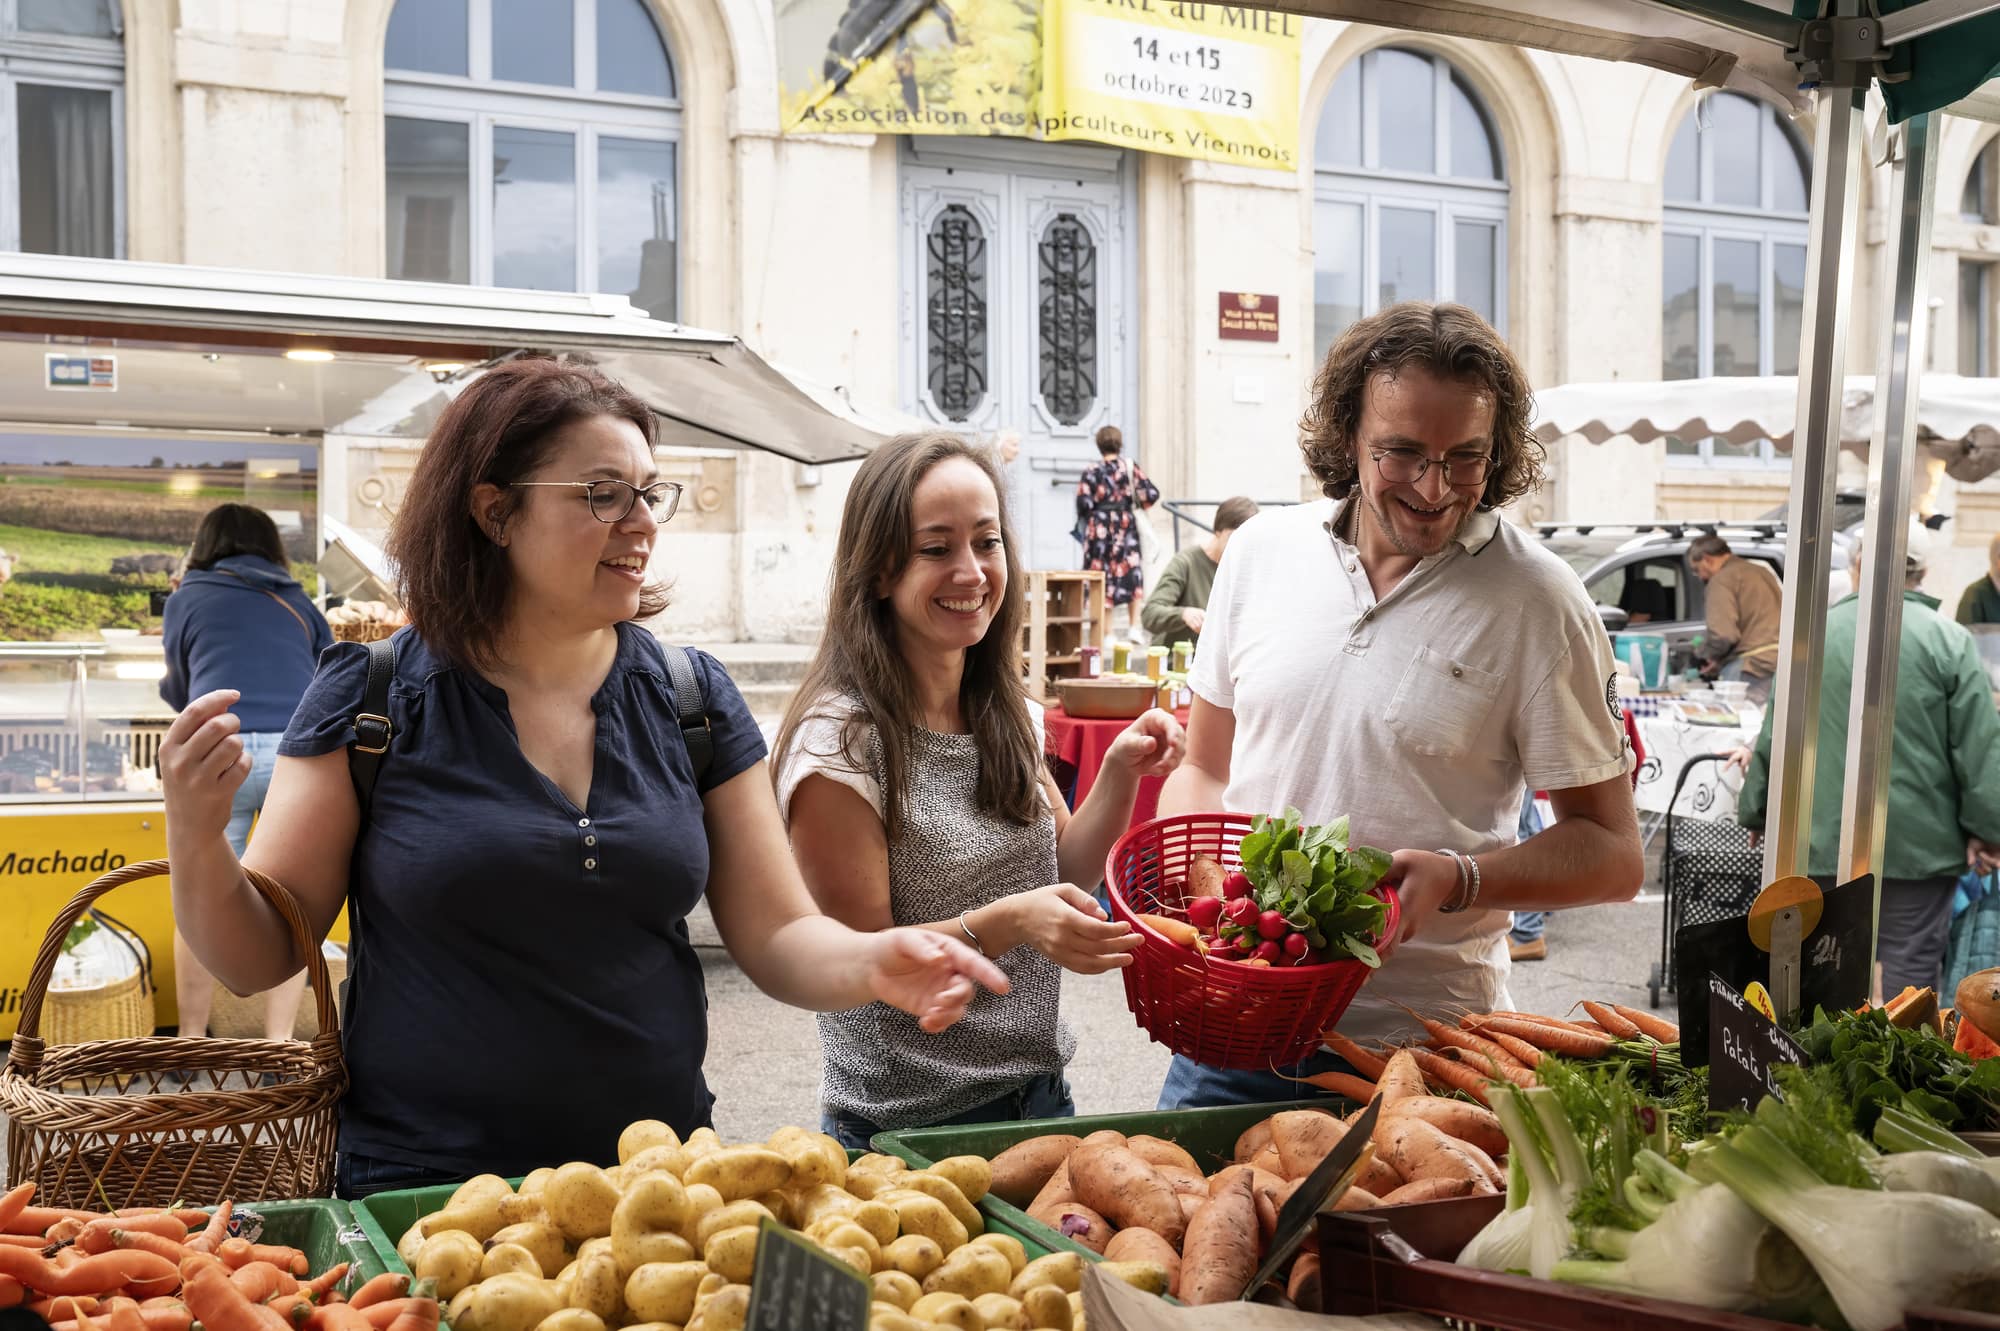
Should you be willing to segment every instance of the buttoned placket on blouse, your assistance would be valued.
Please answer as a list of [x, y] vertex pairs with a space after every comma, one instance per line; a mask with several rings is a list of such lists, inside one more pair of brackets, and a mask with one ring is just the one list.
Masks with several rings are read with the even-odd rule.
[[[580, 867], [585, 873], [595, 874], [599, 869], [598, 833], [587, 808], [578, 808], [565, 792], [534, 763], [520, 746], [520, 738], [505, 691], [476, 673], [468, 672], [468, 678], [476, 692], [494, 706], [506, 726], [521, 760], [539, 782], [547, 798], [565, 818], [574, 818], [580, 847]], [[607, 695], [618, 671], [616, 660], [590, 703], [594, 715], [590, 795], [596, 795], [602, 753]]]

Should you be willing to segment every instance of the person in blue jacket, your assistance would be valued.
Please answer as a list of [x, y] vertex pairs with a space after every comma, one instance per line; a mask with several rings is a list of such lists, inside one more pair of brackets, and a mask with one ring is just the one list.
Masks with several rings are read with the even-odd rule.
[[[276, 525], [264, 511], [248, 505], [227, 502], [207, 512], [198, 528], [176, 591], [167, 598], [164, 619], [166, 674], [159, 685], [162, 698], [179, 711], [206, 693], [227, 688], [241, 695], [233, 706], [253, 768], [232, 798], [225, 834], [239, 856], [247, 846], [253, 821], [262, 808], [282, 735], [333, 637], [326, 620], [289, 571], [289, 561]], [[174, 940], [179, 1033], [185, 1036], [206, 1035], [216, 979], [201, 965], [177, 928]], [[265, 1038], [290, 1040], [306, 976], [303, 969], [265, 994]]]

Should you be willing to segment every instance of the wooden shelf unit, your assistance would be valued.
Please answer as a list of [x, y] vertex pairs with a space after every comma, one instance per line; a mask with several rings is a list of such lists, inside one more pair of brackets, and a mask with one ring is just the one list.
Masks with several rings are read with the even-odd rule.
[[1107, 613], [1104, 574], [1094, 571], [1050, 570], [1028, 572], [1026, 593], [1027, 617], [1023, 628], [1022, 651], [1023, 670], [1029, 695], [1046, 702], [1055, 702], [1054, 680], [1081, 676], [1080, 648], [1093, 645], [1102, 653], [1106, 638]]

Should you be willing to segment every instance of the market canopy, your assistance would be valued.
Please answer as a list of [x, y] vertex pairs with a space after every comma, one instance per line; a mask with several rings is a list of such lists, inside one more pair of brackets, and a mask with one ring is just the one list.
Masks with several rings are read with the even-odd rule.
[[[1811, 91], [1786, 53], [1799, 40], [1802, 20], [1818, 16], [1818, 0], [1491, 0], [1280, 0], [1257, 7], [1644, 65], [1692, 79], [1697, 87], [1726, 87], [1771, 99], [1801, 112], [1809, 108]], [[2000, 74], [2000, 13], [1979, 16], [1896, 44], [1887, 64], [1894, 80], [1880, 84], [1893, 122], [1930, 109], [2000, 122], [2000, 97], [1980, 86]], [[1881, 26], [1892, 40], [1899, 31], [1893, 14], [1916, 7], [1917, 0], [1878, 0], [1878, 8], [1889, 17]]]
[[[1537, 392], [1532, 430], [1544, 443], [1575, 434], [1598, 444], [1623, 435], [1643, 444], [1666, 437], [1691, 441], [1714, 436], [1741, 445], [1769, 438], [1780, 451], [1791, 451], [1798, 401], [1796, 377], [1723, 377], [1655, 382], [1620, 381], [1569, 385]], [[1926, 373], [1921, 379], [1917, 415], [1918, 438], [1927, 453], [1945, 460], [1945, 472], [1961, 482], [1976, 482], [2000, 469], [2000, 379]], [[1857, 374], [1844, 379], [1839, 439], [1843, 447], [1866, 454], [1874, 427], [1875, 379]]]
[[[564, 353], [599, 363], [646, 401], [660, 419], [663, 444], [758, 448], [810, 465], [863, 458], [906, 419], [856, 408], [842, 391], [776, 370], [733, 336], [656, 321], [623, 298], [23, 254], [0, 256], [0, 423], [50, 431], [118, 429], [309, 435], [334, 432], [425, 434], [448, 394], [432, 381], [526, 352]], [[59, 382], [59, 362], [77, 362], [78, 383]], [[87, 362], [105, 360], [105, 373], [93, 380]]]

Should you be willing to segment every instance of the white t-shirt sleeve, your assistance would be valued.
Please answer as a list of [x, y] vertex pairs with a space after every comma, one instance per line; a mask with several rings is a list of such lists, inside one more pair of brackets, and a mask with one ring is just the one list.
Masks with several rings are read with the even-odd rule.
[[1523, 775], [1529, 790], [1559, 791], [1593, 785], [1630, 773], [1633, 758], [1615, 692], [1615, 665], [1608, 638], [1600, 628], [1587, 624], [1576, 627], [1557, 662], [1526, 698], [1517, 722]]
[[841, 739], [847, 709], [830, 703], [817, 708], [800, 724], [785, 752], [778, 759], [776, 793], [781, 815], [790, 822], [790, 803], [800, 784], [809, 776], [820, 775], [854, 791], [864, 799], [880, 819], [883, 813], [881, 790], [872, 774], [856, 769], [843, 753]]
[[1234, 709], [1234, 693], [1230, 659], [1231, 643], [1238, 606], [1237, 577], [1253, 578], [1253, 574], [1243, 573], [1246, 565], [1255, 563], [1255, 549], [1245, 550], [1245, 532], [1238, 532], [1217, 569], [1188, 676], [1190, 690], [1212, 706]]

